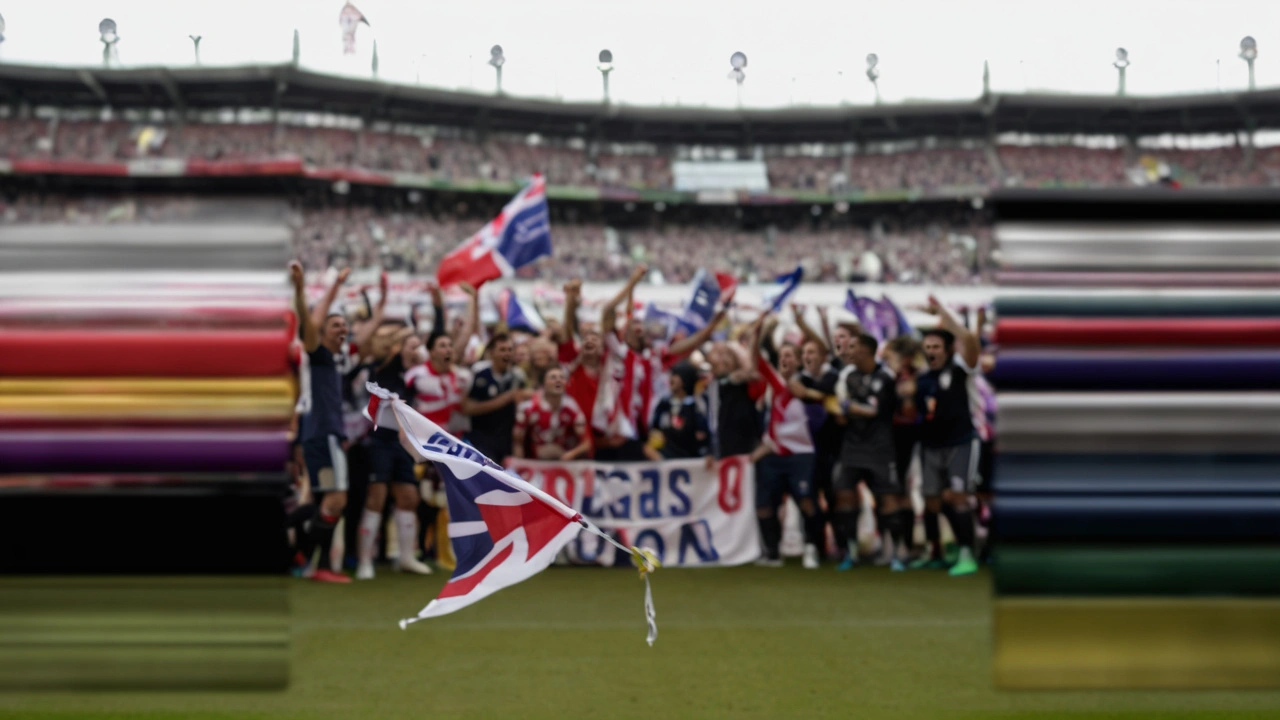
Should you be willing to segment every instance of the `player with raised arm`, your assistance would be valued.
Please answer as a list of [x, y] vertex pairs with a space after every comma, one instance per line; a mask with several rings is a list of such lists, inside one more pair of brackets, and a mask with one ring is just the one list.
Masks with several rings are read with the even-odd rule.
[[[319, 303], [308, 311], [305, 294], [305, 274], [301, 265], [294, 261], [290, 266], [296, 314], [300, 323], [303, 349], [308, 353], [310, 408], [301, 420], [300, 442], [313, 496], [317, 498], [317, 512], [304, 526], [300, 549], [305, 562], [303, 575], [319, 582], [348, 583], [351, 579], [342, 574], [333, 572], [328, 567], [335, 527], [345, 508], [349, 485], [342, 397], [342, 378], [338, 365], [348, 334], [347, 320], [341, 314], [328, 312], [340, 288], [350, 274], [350, 269], [342, 269]], [[319, 549], [319, 561], [313, 561], [312, 554]]]
[[977, 335], [969, 331], [952, 312], [931, 295], [927, 311], [939, 318], [938, 327], [925, 331], [922, 345], [928, 368], [916, 381], [917, 406], [923, 410], [921, 430], [922, 488], [927, 510], [945, 513], [960, 550], [958, 559], [949, 571], [953, 577], [975, 573], [978, 567], [974, 554], [974, 528], [970, 502], [979, 458], [979, 441], [972, 421], [979, 398], [974, 383], [980, 356], [980, 343]]

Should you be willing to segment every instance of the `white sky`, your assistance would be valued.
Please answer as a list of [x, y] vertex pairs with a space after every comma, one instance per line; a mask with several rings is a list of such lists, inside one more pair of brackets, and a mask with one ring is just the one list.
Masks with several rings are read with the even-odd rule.
[[185, 65], [194, 61], [188, 34], [202, 34], [201, 53], [205, 65], [287, 62], [295, 27], [301, 32], [303, 66], [321, 71], [368, 76], [372, 41], [377, 38], [382, 79], [490, 93], [494, 80], [487, 49], [496, 42], [505, 47], [504, 89], [510, 94], [595, 102], [602, 89], [594, 58], [602, 47], [613, 50], [616, 68], [610, 79], [613, 98], [619, 103], [731, 106], [738, 102], [727, 57], [738, 49], [750, 58], [742, 101], [748, 105], [871, 103], [874, 94], [864, 75], [866, 53], [879, 54], [883, 100], [972, 98], [981, 92], [982, 62], [989, 59], [993, 89], [1000, 91], [1044, 90], [1103, 94], [1115, 92], [1114, 49], [1121, 44], [1130, 51], [1129, 93], [1146, 94], [1244, 89], [1247, 84], [1246, 64], [1236, 57], [1240, 37], [1250, 33], [1259, 41], [1258, 86], [1280, 86], [1280, 0], [925, 0], [888, 2], [777, 0], [453, 0], [358, 0], [355, 4], [372, 23], [357, 30], [358, 55], [343, 56], [337, 18], [345, 0], [23, 0], [0, 8], [7, 24], [0, 62], [75, 65], [101, 64], [97, 25], [104, 16], [117, 20], [121, 39], [118, 48], [122, 65]]

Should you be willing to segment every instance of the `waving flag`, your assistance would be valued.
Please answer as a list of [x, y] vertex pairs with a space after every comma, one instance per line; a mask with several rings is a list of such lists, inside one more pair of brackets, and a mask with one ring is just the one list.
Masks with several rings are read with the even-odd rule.
[[763, 296], [764, 302], [768, 304], [771, 312], [777, 312], [782, 309], [798, 287], [803, 277], [803, 266], [798, 266], [793, 272], [779, 276], [776, 281], [776, 285], [766, 290]]
[[668, 341], [673, 337], [681, 321], [672, 313], [660, 309], [651, 302], [645, 308], [642, 321], [646, 334], [651, 337], [656, 336]]
[[879, 338], [881, 334], [875, 308], [875, 302], [869, 298], [855, 296], [854, 290], [848, 289], [846, 296], [845, 309], [854, 314], [865, 332]]
[[465, 444], [376, 384], [366, 383], [371, 398], [365, 412], [377, 427], [399, 426], [402, 446], [419, 461], [432, 461], [444, 482], [449, 508], [448, 534], [457, 563], [452, 575], [436, 597], [414, 617], [399, 621], [402, 629], [420, 620], [452, 613], [502, 589], [526, 580], [549, 566], [560, 551], [583, 529], [596, 533], [635, 558], [646, 581], [645, 611], [649, 626], [648, 643], [653, 645], [657, 632], [647, 574], [657, 567], [656, 559], [637, 548], [624, 548], [578, 513]]
[[476, 287], [490, 280], [512, 276], [516, 270], [552, 254], [549, 216], [543, 177], [538, 173], [503, 209], [495, 218], [443, 259], [438, 269], [437, 277], [440, 287], [447, 287], [467, 282]]
[[677, 321], [681, 327], [690, 333], [698, 331], [710, 321], [714, 314], [716, 305], [721, 295], [721, 289], [716, 276], [709, 274], [703, 269], [699, 269], [692, 283], [690, 297]]
[[540, 333], [546, 326], [544, 321], [535, 307], [520, 300], [514, 291], [505, 288], [499, 295], [498, 304], [499, 315], [510, 330], [524, 330], [534, 334]]
[[915, 333], [915, 328], [907, 321], [905, 316], [901, 309], [886, 295], [882, 294], [881, 305], [887, 305], [892, 312], [897, 326], [897, 335], [911, 335]]
[[343, 35], [344, 54], [354, 54], [356, 50], [356, 42], [355, 37], [359, 24], [370, 25], [364, 14], [348, 1], [340, 11], [339, 22]]
[[736, 292], [738, 282], [736, 277], [732, 274], [721, 272], [715, 272], [715, 278], [720, 290], [720, 296], [722, 300], [726, 305], [731, 302]]

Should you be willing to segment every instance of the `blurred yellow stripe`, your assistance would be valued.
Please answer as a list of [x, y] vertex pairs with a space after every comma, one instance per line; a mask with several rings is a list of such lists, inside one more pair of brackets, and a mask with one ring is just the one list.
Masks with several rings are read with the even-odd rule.
[[139, 378], [106, 379], [90, 378], [0, 378], [0, 396], [7, 395], [162, 395], [171, 394], [194, 395], [254, 395], [267, 396], [276, 395], [294, 397], [296, 384], [293, 379], [287, 376], [257, 378]]
[[1280, 599], [1191, 598], [1183, 599], [1153, 598], [1107, 599], [1011, 598], [996, 600], [994, 612], [994, 681], [1001, 689], [1235, 689], [1280, 687]]
[[289, 420], [295, 405], [292, 396], [278, 393], [275, 397], [220, 395], [47, 395], [0, 395], [0, 417], [56, 419], [107, 419], [130, 420], [151, 419], [216, 420]]

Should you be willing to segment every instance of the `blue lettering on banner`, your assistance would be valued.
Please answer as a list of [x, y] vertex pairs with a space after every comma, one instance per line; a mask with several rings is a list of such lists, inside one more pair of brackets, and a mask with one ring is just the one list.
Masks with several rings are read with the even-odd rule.
[[606, 476], [602, 470], [596, 469], [593, 484], [594, 490], [591, 494], [587, 494], [584, 489], [581, 512], [586, 517], [596, 519], [603, 519], [605, 508], [597, 508], [594, 503], [595, 495], [600, 489], [601, 485], [605, 480]]
[[688, 495], [679, 487], [680, 483], [687, 487], [691, 487], [692, 483], [689, 473], [685, 469], [677, 468], [670, 472], [668, 483], [669, 490], [680, 501], [679, 505], [673, 503], [668, 508], [669, 515], [673, 517], [686, 516], [691, 513], [691, 503]]
[[701, 563], [710, 563], [719, 561], [720, 557], [714, 545], [714, 539], [708, 522], [705, 519], [683, 524], [680, 531], [679, 564], [685, 564], [687, 551], [692, 549]]
[[643, 519], [660, 518], [659, 498], [662, 485], [659, 472], [655, 469], [645, 469], [640, 472], [640, 481], [647, 482], [649, 490], [638, 496], [639, 513]]
[[[608, 508], [611, 515], [614, 519], [625, 520], [631, 520], [630, 475], [624, 470], [615, 470], [609, 473], [611, 494], [616, 492], [621, 496]], [[628, 483], [626, 487], [619, 488], [614, 482]]]
[[647, 529], [640, 532], [637, 536], [634, 544], [638, 547], [652, 550], [657, 557], [660, 563], [664, 562], [665, 550], [664, 542], [660, 534], [655, 529]]
[[590, 563], [597, 563], [601, 552], [605, 549], [605, 540], [597, 535], [590, 533], [583, 532], [578, 534], [575, 540], [576, 544], [576, 556], [581, 562]]

